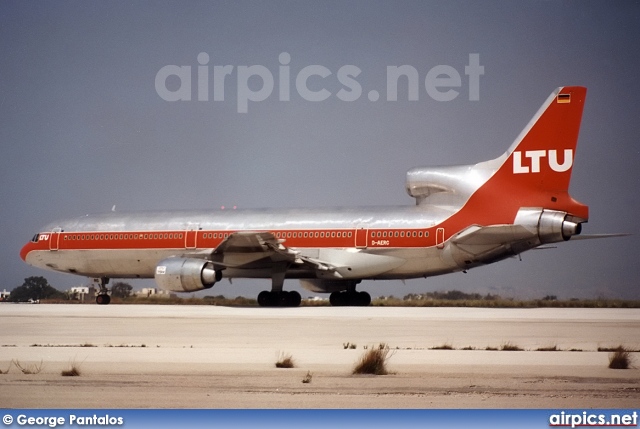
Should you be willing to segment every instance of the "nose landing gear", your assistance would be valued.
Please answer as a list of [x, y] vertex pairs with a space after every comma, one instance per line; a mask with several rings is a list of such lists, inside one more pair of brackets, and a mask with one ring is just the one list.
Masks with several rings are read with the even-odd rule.
[[93, 283], [97, 285], [99, 289], [96, 296], [96, 304], [101, 305], [108, 305], [110, 302], [110, 297], [108, 288], [105, 286], [109, 283], [109, 278], [105, 277], [99, 278], [93, 278]]

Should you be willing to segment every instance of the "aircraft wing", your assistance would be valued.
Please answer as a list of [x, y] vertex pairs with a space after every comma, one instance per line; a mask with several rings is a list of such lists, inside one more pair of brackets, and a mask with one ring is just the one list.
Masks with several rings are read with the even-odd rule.
[[306, 265], [311, 269], [330, 270], [334, 268], [331, 264], [307, 257], [283, 245], [285, 240], [278, 239], [271, 232], [238, 232], [230, 234], [213, 252], [211, 258], [215, 265], [231, 268], [253, 268], [257, 262], [262, 262], [262, 266], [281, 262]]
[[336, 249], [326, 249], [309, 254], [287, 247], [283, 244], [286, 240], [280, 240], [269, 232], [237, 232], [229, 235], [211, 254], [211, 261], [219, 268], [234, 268], [247, 269], [272, 267], [276, 265], [295, 265], [297, 269], [306, 269], [315, 273], [318, 277], [342, 279], [373, 276], [383, 273], [404, 263], [404, 259], [383, 255], [377, 255], [355, 251]]
[[217, 266], [233, 268], [250, 268], [261, 260], [263, 263], [274, 262], [285, 262], [294, 263], [296, 254], [282, 245], [280, 240], [273, 234], [268, 232], [257, 232], [245, 231], [231, 234], [221, 242], [211, 254], [211, 259]]

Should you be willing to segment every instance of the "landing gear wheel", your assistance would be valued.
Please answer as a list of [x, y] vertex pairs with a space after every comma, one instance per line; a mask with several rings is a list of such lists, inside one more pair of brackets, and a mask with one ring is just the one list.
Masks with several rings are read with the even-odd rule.
[[344, 297], [347, 293], [339, 292], [332, 292], [330, 296], [330, 302], [331, 306], [343, 306], [345, 305], [345, 301]]
[[371, 303], [371, 299], [370, 295], [366, 292], [347, 291], [345, 292], [333, 292], [330, 296], [330, 304], [333, 306], [369, 306]]
[[263, 291], [261, 292], [260, 292], [257, 298], [257, 301], [260, 307], [269, 307], [273, 306], [272, 303], [272, 296], [271, 292], [267, 291]]
[[362, 306], [369, 306], [371, 303], [371, 297], [369, 293], [363, 291], [361, 292], [357, 292], [357, 304], [355, 305]]
[[287, 293], [289, 294], [288, 301], [288, 306], [291, 307], [296, 307], [300, 306], [301, 302], [301, 295], [296, 291], [291, 291]]
[[96, 303], [99, 305], [108, 305], [110, 302], [110, 296], [105, 294], [101, 294], [96, 296]]
[[93, 278], [91, 282], [99, 287], [96, 297], [96, 304], [101, 305], [107, 305], [111, 302], [108, 288], [106, 286], [109, 282], [109, 278], [105, 277], [99, 278]]
[[285, 291], [278, 292], [268, 291], [263, 291], [259, 293], [257, 300], [259, 305], [263, 307], [296, 307], [300, 305], [301, 301], [301, 296], [298, 292], [294, 291], [289, 292]]

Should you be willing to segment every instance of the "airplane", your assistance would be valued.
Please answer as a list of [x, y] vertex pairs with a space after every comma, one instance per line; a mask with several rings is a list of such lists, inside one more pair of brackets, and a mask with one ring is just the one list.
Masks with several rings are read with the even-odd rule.
[[130, 213], [110, 212], [60, 220], [45, 226], [21, 250], [20, 257], [31, 266], [94, 278], [99, 288], [96, 297], [97, 304], [110, 304], [109, 278], [153, 278], [161, 289], [178, 292], [191, 292], [211, 288], [223, 278], [271, 278], [271, 289], [260, 292], [257, 298], [259, 306], [297, 307], [301, 302], [300, 292], [283, 290], [284, 279], [299, 279], [304, 288], [317, 293], [329, 293], [332, 306], [368, 306], [372, 301], [368, 293], [355, 288], [364, 279], [406, 279], [433, 276], [463, 271], [502, 260], [540, 246], [579, 238], [600, 238], [606, 235], [580, 236], [583, 224], [589, 220], [589, 207], [574, 200], [568, 193], [586, 92], [586, 87], [566, 86], [555, 89], [507, 150], [498, 158], [470, 165], [412, 168], [406, 174], [406, 192], [415, 199], [415, 205], [400, 206], [321, 209], [280, 209], [208, 211], [163, 211]]

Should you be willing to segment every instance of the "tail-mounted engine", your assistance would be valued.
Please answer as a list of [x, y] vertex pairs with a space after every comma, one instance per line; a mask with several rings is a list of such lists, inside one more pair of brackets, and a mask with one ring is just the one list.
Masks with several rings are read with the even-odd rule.
[[582, 220], [569, 215], [565, 212], [535, 208], [521, 208], [518, 212], [514, 224], [523, 226], [531, 230], [537, 231], [538, 236], [541, 244], [565, 241], [569, 240], [572, 236], [580, 234], [582, 228], [581, 223]]
[[186, 258], [170, 257], [159, 262], [155, 271], [155, 281], [160, 288], [171, 291], [180, 292], [192, 292], [210, 288], [221, 278], [221, 271], [215, 270], [211, 261], [194, 258]]

